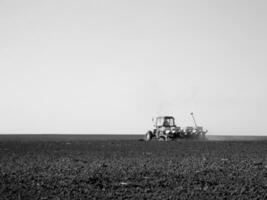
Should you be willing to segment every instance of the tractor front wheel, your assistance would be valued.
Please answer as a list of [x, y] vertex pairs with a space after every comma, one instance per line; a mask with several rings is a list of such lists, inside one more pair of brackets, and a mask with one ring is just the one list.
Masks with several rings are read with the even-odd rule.
[[152, 139], [152, 135], [151, 131], [148, 131], [146, 134], [146, 139], [145, 137], [146, 141], [150, 141]]

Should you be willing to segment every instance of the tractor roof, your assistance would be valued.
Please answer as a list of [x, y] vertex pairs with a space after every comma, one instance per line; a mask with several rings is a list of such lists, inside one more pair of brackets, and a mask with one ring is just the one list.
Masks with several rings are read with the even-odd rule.
[[174, 117], [172, 116], [159, 116], [156, 118], [173, 118], [174, 120]]

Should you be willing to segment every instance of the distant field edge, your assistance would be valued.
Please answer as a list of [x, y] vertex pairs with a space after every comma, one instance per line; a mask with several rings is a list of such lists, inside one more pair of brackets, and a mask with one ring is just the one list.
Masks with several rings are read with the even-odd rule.
[[[79, 140], [77, 141], [96, 140], [140, 140], [144, 139], [144, 135], [136, 134], [0, 134], [0, 141], [17, 141], [15, 140], [22, 141], [72, 141]], [[267, 136], [261, 135], [211, 135], [207, 135], [207, 140], [210, 141], [239, 141], [237, 140], [246, 141], [252, 141], [267, 140]]]

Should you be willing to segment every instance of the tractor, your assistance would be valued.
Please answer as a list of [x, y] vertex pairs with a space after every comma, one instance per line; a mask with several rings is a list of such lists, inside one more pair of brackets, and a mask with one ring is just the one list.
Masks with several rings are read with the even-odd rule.
[[191, 113], [194, 123], [195, 126], [189, 126], [182, 128], [178, 126], [176, 126], [174, 117], [170, 116], [160, 116], [152, 119], [153, 123], [153, 128], [147, 132], [145, 137], [146, 141], [149, 141], [153, 139], [156, 139], [160, 141], [165, 141], [179, 139], [205, 139], [205, 135], [207, 132], [207, 130], [204, 130], [202, 126], [197, 126], [193, 113]]
[[161, 141], [165, 141], [172, 140], [178, 138], [182, 136], [182, 131], [181, 127], [176, 126], [174, 117], [170, 116], [161, 116], [152, 119], [153, 123], [153, 128], [146, 133], [146, 141], [149, 141], [154, 138]]

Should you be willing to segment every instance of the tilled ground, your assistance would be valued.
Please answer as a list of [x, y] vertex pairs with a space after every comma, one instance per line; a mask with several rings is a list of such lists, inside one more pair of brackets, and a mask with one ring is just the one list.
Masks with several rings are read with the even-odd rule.
[[51, 142], [1, 141], [0, 146], [0, 199], [131, 199], [260, 199], [267, 199], [267, 141], [186, 141], [166, 142], [118, 141], [89, 141]]

